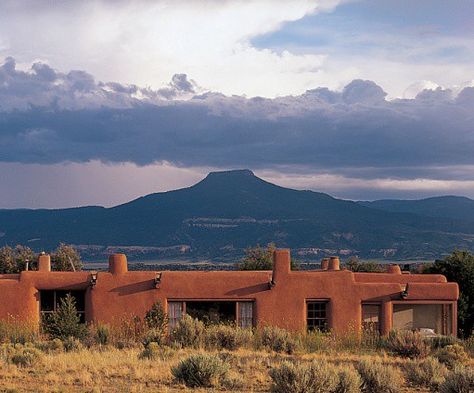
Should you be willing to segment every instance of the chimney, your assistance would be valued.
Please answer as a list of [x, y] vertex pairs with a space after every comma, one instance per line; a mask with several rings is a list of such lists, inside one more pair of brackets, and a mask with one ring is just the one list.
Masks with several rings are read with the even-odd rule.
[[50, 255], [43, 253], [39, 255], [38, 262], [38, 271], [43, 272], [50, 272], [51, 270], [51, 260]]
[[290, 249], [279, 249], [274, 251], [273, 258], [273, 267], [272, 282], [274, 286], [279, 280], [281, 281], [286, 276], [290, 273], [291, 268], [291, 264]]
[[393, 274], [402, 274], [400, 267], [398, 264], [392, 264], [388, 266], [387, 271], [388, 273]]
[[324, 270], [328, 270], [329, 262], [329, 258], [323, 258], [321, 261], [321, 269]]
[[122, 274], [127, 272], [128, 270], [127, 259], [125, 254], [113, 254], [109, 256], [109, 272], [115, 275], [116, 274]]
[[328, 270], [334, 270], [332, 271], [340, 270], [340, 262], [339, 257], [334, 256], [329, 259], [328, 268]]

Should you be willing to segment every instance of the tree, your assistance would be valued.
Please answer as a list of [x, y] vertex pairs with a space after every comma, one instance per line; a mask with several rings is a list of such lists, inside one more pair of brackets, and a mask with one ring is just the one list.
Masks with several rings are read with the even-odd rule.
[[72, 295], [68, 293], [65, 298], [61, 299], [60, 303], [56, 311], [51, 314], [46, 314], [43, 323], [43, 327], [46, 333], [50, 335], [51, 338], [58, 338], [62, 340], [68, 339], [70, 337], [81, 339], [83, 339], [87, 333], [87, 329], [85, 325], [80, 322], [80, 317], [77, 311], [75, 299]]
[[445, 275], [448, 281], [457, 282], [460, 290], [460, 295], [458, 303], [458, 325], [460, 335], [467, 337], [473, 333], [474, 323], [474, 256], [467, 251], [460, 251], [456, 250], [449, 256], [441, 260], [436, 260], [433, 264], [425, 266], [422, 273], [441, 274]]
[[72, 246], [61, 243], [57, 249], [53, 252], [51, 256], [52, 270], [57, 271], [71, 271], [75, 270], [77, 271], [82, 270], [83, 264], [79, 254]]
[[353, 272], [383, 272], [384, 270], [380, 264], [373, 261], [369, 261], [363, 262], [356, 256], [353, 256], [349, 258], [349, 259], [345, 264], [345, 265], [347, 269], [352, 271]]
[[20, 245], [18, 245], [14, 248], [7, 246], [0, 248], [0, 274], [12, 274], [19, 273], [26, 269], [26, 263], [29, 262], [29, 269], [33, 270], [36, 265], [36, 260], [37, 258], [34, 252], [28, 247]]
[[18, 271], [26, 270], [26, 266], [28, 262], [28, 270], [37, 270], [37, 256], [33, 250], [26, 246], [21, 245], [17, 245], [14, 250], [15, 254], [16, 263]]
[[[251, 247], [246, 249], [244, 258], [236, 265], [239, 270], [272, 270], [273, 266], [273, 254], [276, 249], [275, 243], [269, 243], [266, 248], [259, 245], [255, 247]], [[291, 270], [298, 270], [298, 263], [295, 259], [291, 259]]]

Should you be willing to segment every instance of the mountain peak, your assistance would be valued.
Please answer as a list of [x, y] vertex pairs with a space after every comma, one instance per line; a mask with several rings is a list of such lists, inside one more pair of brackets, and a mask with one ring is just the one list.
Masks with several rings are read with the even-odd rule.
[[213, 188], [221, 190], [224, 189], [228, 190], [245, 189], [252, 188], [259, 185], [267, 184], [266, 182], [258, 177], [249, 169], [238, 169], [236, 170], [232, 170], [211, 172], [202, 180], [193, 187], [200, 188], [204, 187], [209, 188]]
[[237, 169], [233, 170], [219, 171], [211, 172], [209, 173], [206, 178], [215, 177], [239, 177], [250, 176], [255, 177], [255, 175], [251, 170], [247, 169]]

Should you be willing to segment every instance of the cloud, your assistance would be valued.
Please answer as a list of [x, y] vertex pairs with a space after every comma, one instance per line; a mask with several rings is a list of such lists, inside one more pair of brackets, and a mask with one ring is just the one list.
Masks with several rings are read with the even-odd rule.
[[253, 37], [277, 30], [285, 23], [301, 19], [306, 15], [330, 11], [339, 4], [339, 0], [295, 0], [287, 2], [270, 0], [221, 1], [213, 0], [191, 1], [157, 0], [122, 0], [118, 1], [94, 0], [83, 2], [63, 1], [51, 7], [42, 1], [21, 1], [5, 0], [0, 3], [0, 56], [13, 55], [22, 66], [40, 59], [60, 69], [86, 69], [102, 80], [112, 80], [124, 84], [134, 84], [157, 89], [165, 83], [177, 72], [190, 75], [208, 88], [230, 94], [240, 94], [272, 96], [304, 91], [316, 79], [323, 77], [321, 70], [326, 57], [325, 53], [313, 54], [296, 53], [289, 50], [274, 50], [257, 48], [250, 42]]
[[165, 87], [155, 90], [148, 88], [141, 88], [135, 85], [126, 85], [114, 82], [104, 83], [95, 81], [92, 75], [84, 71], [74, 70], [67, 73], [58, 72], [45, 63], [39, 62], [34, 63], [28, 71], [17, 69], [16, 60], [8, 56], [0, 67], [0, 111], [9, 111], [15, 109], [23, 110], [33, 107], [54, 107], [62, 110], [67, 109], [71, 110], [99, 108], [103, 106], [111, 108], [128, 108], [139, 103], [152, 103], [157, 105], [166, 100], [188, 98], [201, 89], [193, 80], [189, 80], [185, 74], [175, 74], [170, 82]]
[[27, 71], [17, 70], [14, 59], [8, 58], [0, 69], [0, 161], [7, 162], [49, 164], [97, 160], [107, 163], [129, 162], [144, 166], [165, 161], [177, 167], [249, 167], [262, 170], [313, 172], [363, 179], [393, 179], [398, 180], [429, 179], [442, 181], [451, 180], [472, 180], [472, 171], [453, 170], [474, 165], [474, 138], [473, 129], [474, 87], [466, 87], [457, 94], [449, 89], [422, 90], [414, 99], [387, 100], [384, 90], [372, 81], [354, 80], [339, 92], [319, 87], [301, 95], [273, 98], [227, 96], [221, 93], [205, 91], [182, 74], [176, 75], [166, 87], [156, 90], [130, 85], [100, 82], [84, 71], [59, 72], [38, 61]]

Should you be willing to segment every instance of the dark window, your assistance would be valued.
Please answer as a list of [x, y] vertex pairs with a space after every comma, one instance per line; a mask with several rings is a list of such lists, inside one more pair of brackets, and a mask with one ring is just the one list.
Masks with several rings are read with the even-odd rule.
[[235, 322], [236, 318], [236, 302], [218, 301], [186, 301], [186, 313], [192, 317], [201, 320], [206, 323], [210, 324], [215, 323], [224, 323]]
[[364, 331], [376, 333], [380, 332], [380, 312], [381, 308], [380, 304], [362, 304], [362, 327]]
[[327, 309], [328, 301], [307, 301], [307, 327], [310, 331], [314, 330], [318, 330], [324, 332], [328, 330], [328, 316]]
[[40, 293], [40, 310], [41, 314], [45, 315], [56, 311], [61, 303], [61, 300], [65, 298], [69, 293], [75, 300], [76, 304], [76, 308], [80, 317], [82, 323], [86, 322], [85, 321], [85, 291], [77, 291], [55, 290], [41, 290]]
[[233, 301], [176, 301], [170, 300], [168, 303], [168, 311], [169, 325], [170, 329], [174, 329], [185, 313], [202, 321], [207, 324], [222, 323], [231, 323], [244, 328], [251, 328], [254, 323], [253, 317], [254, 311], [254, 301], [237, 302]]

